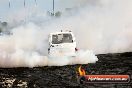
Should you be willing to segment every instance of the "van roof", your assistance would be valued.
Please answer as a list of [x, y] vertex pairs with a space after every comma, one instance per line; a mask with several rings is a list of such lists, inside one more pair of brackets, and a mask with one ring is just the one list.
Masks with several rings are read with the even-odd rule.
[[50, 35], [59, 34], [68, 34], [66, 33], [72, 34], [72, 32], [68, 32], [70, 31], [66, 32], [68, 31], [64, 32], [58, 32], [50, 33]]

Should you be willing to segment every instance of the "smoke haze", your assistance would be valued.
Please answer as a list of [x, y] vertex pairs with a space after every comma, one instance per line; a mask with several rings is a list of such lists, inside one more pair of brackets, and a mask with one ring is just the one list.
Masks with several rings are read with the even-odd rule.
[[[132, 29], [131, 31], [132, 25], [132, 5], [132, 1], [130, 0], [85, 0], [83, 1], [79, 0], [75, 3], [80, 3], [81, 1], [81, 5], [75, 6], [69, 11], [67, 11], [63, 12], [61, 17], [59, 18], [50, 17], [46, 15], [46, 11], [45, 13], [43, 13], [39, 10], [29, 10], [30, 12], [30, 16], [29, 14], [25, 15], [25, 16], [21, 14], [23, 16], [16, 18], [17, 24], [12, 21], [10, 21], [10, 25], [14, 25], [12, 29], [13, 35], [11, 36], [0, 36], [0, 55], [1, 59], [0, 66], [3, 67], [16, 67], [27, 66], [31, 67], [38, 66], [59, 66], [71, 64], [82, 64], [93, 63], [97, 61], [98, 60], [96, 56], [92, 53], [92, 51], [96, 53], [96, 54], [107, 53], [114, 53], [127, 52], [132, 51], [131, 44], [132, 46]], [[76, 37], [77, 43], [77, 45], [80, 50], [77, 54], [78, 58], [70, 58], [66, 57], [62, 58], [50, 58], [47, 56], [48, 42], [48, 34], [51, 32], [61, 31], [59, 30], [72, 30]], [[22, 24], [21, 20], [25, 20], [26, 17], [26, 23]], [[13, 15], [11, 15], [10, 18], [14, 19]]]

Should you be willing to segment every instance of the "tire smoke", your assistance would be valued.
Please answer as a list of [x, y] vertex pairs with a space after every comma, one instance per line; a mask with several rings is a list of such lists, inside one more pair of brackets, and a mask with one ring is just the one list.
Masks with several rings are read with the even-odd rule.
[[[0, 67], [20, 67], [27, 66], [25, 67], [46, 66], [59, 66], [75, 64], [82, 64], [93, 63], [97, 61], [98, 60], [96, 56], [92, 53], [95, 52], [96, 54], [109, 53], [116, 53], [127, 52], [132, 51], [131, 44], [132, 46], [132, 29], [131, 31], [132, 25], [132, 5], [132, 1], [130, 0], [88, 0], [87, 4], [85, 0], [85, 4], [81, 4], [86, 6], [83, 6], [74, 8], [69, 11], [64, 12], [60, 18], [56, 18], [47, 16], [42, 14], [40, 15], [39, 11], [31, 13], [30, 12], [30, 17], [28, 14], [28, 22], [25, 23], [27, 24], [21, 24], [21, 22], [18, 24], [11, 23], [16, 26], [12, 28], [13, 35], [11, 36], [0, 36], [0, 56], [1, 60], [0, 63]], [[48, 47], [48, 34], [51, 32], [61, 31], [59, 30], [72, 30], [76, 37], [77, 43], [77, 45], [80, 50], [77, 54], [78, 58], [70, 58], [66, 57], [58, 58], [49, 58], [47, 53]], [[19, 18], [15, 19], [19, 21]]]

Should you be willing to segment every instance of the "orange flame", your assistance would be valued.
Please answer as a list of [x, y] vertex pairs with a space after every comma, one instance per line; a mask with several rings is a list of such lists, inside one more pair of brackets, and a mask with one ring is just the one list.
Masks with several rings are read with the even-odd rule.
[[86, 74], [86, 73], [84, 69], [82, 69], [81, 65], [78, 69], [80, 77], [81, 76], [87, 75]]

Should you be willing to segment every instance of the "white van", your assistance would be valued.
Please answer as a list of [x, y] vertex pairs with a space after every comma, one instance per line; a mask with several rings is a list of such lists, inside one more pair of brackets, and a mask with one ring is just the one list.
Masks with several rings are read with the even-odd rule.
[[76, 43], [75, 38], [72, 32], [70, 31], [63, 32], [61, 31], [62, 32], [50, 33], [49, 38], [49, 45], [48, 52], [49, 56], [75, 56], [76, 54], [75, 55], [76, 49]]

